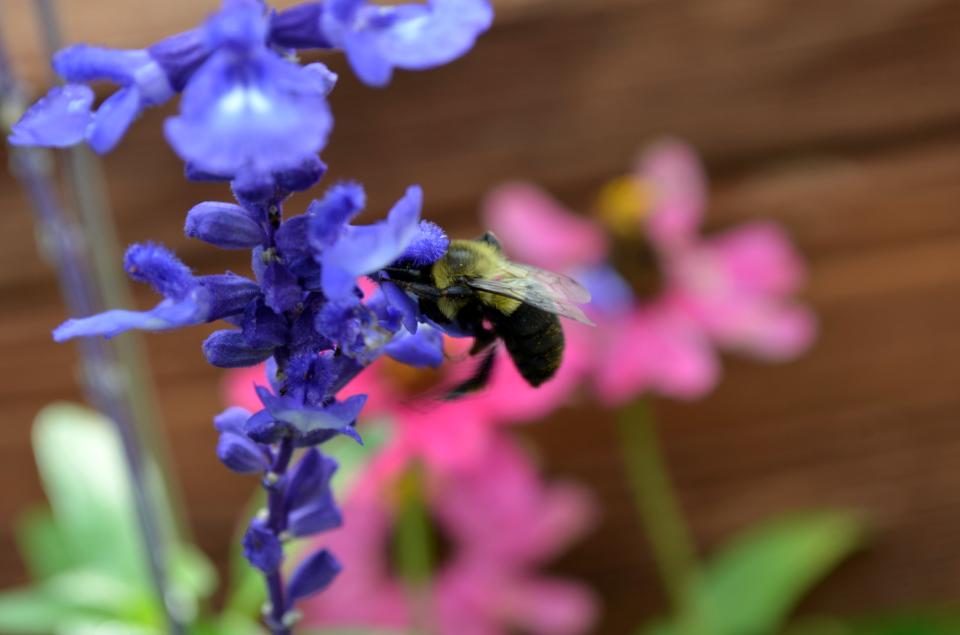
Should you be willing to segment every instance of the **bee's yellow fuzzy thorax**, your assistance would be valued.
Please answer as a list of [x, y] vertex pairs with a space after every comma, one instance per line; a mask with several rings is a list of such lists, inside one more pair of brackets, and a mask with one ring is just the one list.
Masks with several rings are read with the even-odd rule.
[[[503, 274], [507, 262], [497, 247], [486, 242], [474, 240], [452, 240], [446, 255], [435, 263], [432, 270], [435, 285], [439, 290], [453, 286], [458, 278], [493, 279]], [[507, 315], [513, 312], [520, 305], [520, 301], [484, 292], [477, 292], [476, 296], [484, 303]], [[462, 299], [442, 298], [438, 301], [438, 308], [448, 317], [453, 318], [466, 302]]]

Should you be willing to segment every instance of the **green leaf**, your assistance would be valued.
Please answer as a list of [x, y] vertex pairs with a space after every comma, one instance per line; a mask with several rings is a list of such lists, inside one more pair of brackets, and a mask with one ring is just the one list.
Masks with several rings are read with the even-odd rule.
[[37, 508], [24, 513], [17, 519], [15, 528], [17, 544], [33, 579], [42, 580], [66, 570], [75, 564], [69, 551], [67, 540], [57, 526], [49, 510]]
[[54, 404], [41, 411], [36, 420], [33, 433], [34, 447], [39, 470], [55, 521], [73, 561], [108, 572], [129, 584], [142, 589], [147, 586], [148, 576], [143, 547], [139, 536], [127, 469], [120, 443], [109, 421], [91, 410], [71, 404]]
[[955, 635], [960, 632], [960, 613], [955, 612], [951, 614], [932, 612], [914, 613], [891, 616], [876, 616], [863, 619], [809, 618], [792, 625], [784, 631], [783, 635]]
[[803, 513], [775, 520], [747, 532], [735, 540], [714, 557], [694, 586], [690, 611], [678, 619], [676, 633], [692, 632], [693, 626], [708, 627], [695, 632], [713, 635], [769, 635], [777, 632], [801, 598], [819, 581], [857, 548], [863, 535], [861, 523], [850, 513], [825, 511]]
[[10, 590], [0, 594], [0, 633], [15, 635], [28, 635], [41, 634], [45, 635], [53, 632], [62, 619], [69, 614], [69, 609], [37, 589]]

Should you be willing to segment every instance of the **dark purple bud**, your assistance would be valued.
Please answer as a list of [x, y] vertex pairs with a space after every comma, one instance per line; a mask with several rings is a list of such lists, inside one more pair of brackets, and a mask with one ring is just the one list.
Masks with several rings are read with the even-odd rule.
[[261, 299], [247, 306], [242, 323], [242, 333], [248, 345], [256, 349], [272, 348], [282, 345], [286, 340], [288, 326], [285, 319], [266, 306]]
[[195, 238], [225, 249], [249, 249], [265, 243], [265, 233], [260, 225], [245, 208], [234, 204], [218, 202], [203, 202], [192, 208], [187, 215], [184, 231], [188, 237]]
[[210, 303], [210, 310], [209, 321], [220, 319], [243, 312], [247, 306], [261, 294], [259, 286], [253, 280], [231, 273], [196, 277], [196, 282], [209, 291]]
[[313, 554], [298, 565], [292, 576], [287, 590], [288, 606], [292, 607], [295, 602], [324, 589], [329, 586], [342, 569], [340, 564], [329, 551], [324, 549]]
[[321, 27], [321, 18], [323, 10], [323, 2], [307, 2], [275, 14], [271, 22], [270, 39], [272, 43], [280, 47], [298, 49], [321, 48], [333, 48]]
[[283, 552], [282, 545], [277, 536], [261, 523], [254, 520], [244, 536], [242, 543], [244, 557], [249, 561], [251, 565], [266, 573], [272, 573], [278, 570], [283, 560]]
[[213, 333], [205, 340], [202, 346], [205, 357], [211, 365], [221, 368], [236, 368], [252, 366], [264, 361], [271, 356], [274, 348], [253, 348], [246, 341], [241, 331], [235, 330], [221, 330]]
[[287, 528], [294, 536], [303, 537], [323, 532], [341, 526], [343, 521], [341, 513], [335, 503], [332, 493], [328, 490], [325, 494], [303, 506], [289, 512], [287, 524]]
[[286, 493], [286, 509], [295, 509], [308, 503], [312, 498], [321, 497], [330, 492], [330, 481], [338, 466], [335, 460], [322, 454], [315, 448], [309, 448], [290, 473]]
[[266, 472], [270, 467], [270, 458], [265, 449], [244, 435], [231, 432], [226, 432], [220, 435], [216, 450], [218, 458], [228, 468], [239, 473], [247, 473]]
[[327, 167], [316, 155], [311, 155], [305, 159], [298, 166], [274, 173], [277, 186], [281, 189], [291, 192], [299, 192], [309, 189], [318, 182], [326, 172]]
[[172, 87], [179, 92], [183, 90], [195, 70], [204, 62], [211, 51], [206, 45], [200, 29], [194, 29], [165, 38], [147, 49], [152, 59], [157, 62], [164, 71]]
[[244, 425], [251, 415], [249, 411], [244, 408], [233, 406], [226, 409], [214, 418], [214, 425], [217, 431], [222, 433], [227, 432], [232, 432], [238, 434], [242, 434]]

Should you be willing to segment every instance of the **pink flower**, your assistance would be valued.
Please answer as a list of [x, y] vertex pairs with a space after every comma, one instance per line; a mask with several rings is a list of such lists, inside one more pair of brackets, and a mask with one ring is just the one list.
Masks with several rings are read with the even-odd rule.
[[[611, 183], [601, 195], [599, 210], [611, 232], [607, 233], [600, 224], [570, 212], [531, 184], [506, 184], [491, 194], [484, 209], [487, 225], [497, 233], [508, 253], [519, 261], [567, 272], [589, 287], [594, 297], [590, 312], [597, 325], [595, 330], [567, 324], [571, 342], [567, 353], [590, 370], [599, 396], [613, 406], [645, 392], [655, 392], [672, 397], [694, 399], [712, 390], [721, 375], [715, 349], [735, 350], [767, 360], [787, 360], [805, 351], [815, 336], [815, 318], [809, 310], [792, 300], [807, 276], [802, 262], [782, 230], [771, 222], [757, 221], [706, 239], [699, 232], [706, 201], [706, 183], [693, 150], [679, 142], [664, 142], [644, 154], [634, 175]], [[634, 260], [614, 270], [625, 254]], [[647, 287], [651, 277], [658, 283], [655, 292]]]
[[[592, 506], [584, 491], [570, 484], [544, 484], [526, 455], [504, 437], [489, 440], [482, 455], [467, 468], [438, 474], [426, 473], [429, 504], [438, 526], [448, 539], [453, 550], [435, 573], [429, 592], [430, 620], [438, 635], [501, 635], [518, 629], [538, 635], [573, 635], [587, 631], [595, 619], [595, 598], [580, 584], [542, 576], [535, 569], [562, 551], [586, 529], [592, 517]], [[335, 551], [346, 566], [333, 587], [304, 605], [305, 623], [311, 626], [324, 626], [410, 629], [413, 612], [400, 581], [393, 575], [387, 556], [395, 511], [390, 503], [390, 486], [378, 477], [370, 478], [364, 474], [343, 507], [345, 527], [325, 535], [324, 544]]]

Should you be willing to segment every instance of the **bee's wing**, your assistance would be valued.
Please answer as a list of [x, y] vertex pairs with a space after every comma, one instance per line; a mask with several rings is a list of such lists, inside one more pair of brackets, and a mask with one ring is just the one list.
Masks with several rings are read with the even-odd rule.
[[594, 324], [577, 305], [590, 302], [590, 293], [577, 282], [568, 277], [531, 266], [510, 263], [505, 266], [502, 274], [495, 278], [480, 278], [468, 280], [466, 284], [474, 289], [518, 300], [547, 312], [578, 321], [591, 326]]

